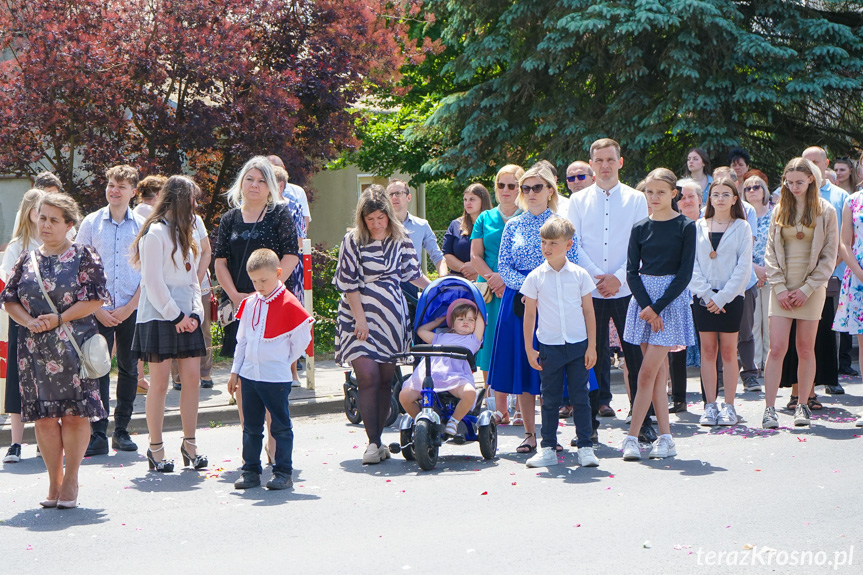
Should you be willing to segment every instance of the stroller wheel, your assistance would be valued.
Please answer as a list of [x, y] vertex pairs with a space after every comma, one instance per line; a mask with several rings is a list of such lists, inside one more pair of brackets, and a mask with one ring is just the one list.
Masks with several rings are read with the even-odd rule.
[[399, 414], [399, 403], [397, 398], [395, 395], [391, 395], [391, 401], [390, 412], [385, 422], [385, 427], [389, 427], [394, 424]]
[[349, 421], [354, 424], [359, 424], [362, 420], [358, 405], [358, 390], [355, 388], [345, 388], [344, 411]]
[[438, 457], [439, 448], [435, 439], [435, 435], [439, 433], [435, 424], [427, 419], [421, 419], [416, 423], [414, 433], [414, 455], [421, 469], [425, 471], [430, 471], [435, 467]]
[[479, 438], [480, 450], [483, 458], [487, 460], [493, 459], [496, 453], [497, 447], [497, 432], [495, 423], [492, 419], [488, 425], [481, 426], [479, 429]]
[[402, 446], [401, 451], [402, 454], [407, 461], [411, 461], [415, 460], [414, 449], [412, 441], [412, 429], [403, 429], [400, 433], [400, 441]]

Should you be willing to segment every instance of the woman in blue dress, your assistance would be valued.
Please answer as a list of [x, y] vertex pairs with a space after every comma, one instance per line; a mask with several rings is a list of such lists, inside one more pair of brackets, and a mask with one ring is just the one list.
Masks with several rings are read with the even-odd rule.
[[[520, 395], [520, 403], [526, 436], [516, 451], [521, 454], [536, 451], [535, 422], [535, 409], [536, 397], [540, 392], [540, 374], [531, 368], [524, 350], [523, 327], [523, 305], [519, 290], [528, 274], [545, 261], [541, 251], [540, 228], [548, 219], [555, 216], [558, 197], [555, 178], [547, 167], [534, 165], [520, 179], [520, 189], [516, 202], [525, 212], [510, 220], [505, 226], [501, 241], [498, 264], [498, 271], [506, 287], [501, 301], [489, 375], [489, 384], [495, 392]], [[573, 246], [567, 253], [568, 260], [578, 263], [577, 249], [578, 241], [574, 235]]]
[[[490, 367], [501, 298], [506, 287], [498, 272], [498, 260], [503, 230], [508, 221], [522, 212], [515, 203], [518, 195], [518, 181], [524, 173], [523, 167], [509, 164], [500, 169], [495, 178], [495, 196], [498, 206], [479, 215], [473, 227], [471, 238], [471, 262], [478, 274], [477, 283], [487, 282], [493, 295], [490, 301], [486, 304], [487, 320], [482, 347], [476, 356], [477, 363], [483, 373], [484, 381], [488, 387], [488, 372]], [[507, 395], [499, 392], [495, 397], [494, 407], [500, 412], [499, 423], [508, 424]]]

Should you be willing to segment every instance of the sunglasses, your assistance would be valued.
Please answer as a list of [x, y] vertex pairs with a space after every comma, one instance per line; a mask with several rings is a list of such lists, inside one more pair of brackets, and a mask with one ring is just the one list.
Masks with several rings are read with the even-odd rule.
[[578, 175], [566, 176], [566, 180], [571, 183], [577, 180], [582, 181], [586, 179], [587, 175], [585, 174], [576, 174]]
[[506, 184], [502, 182], [498, 182], [497, 185], [498, 189], [502, 190], [506, 188], [510, 190], [514, 190], [517, 188], [517, 184], [511, 183], [510, 184]]
[[752, 186], [743, 188], [744, 193], [746, 193], [750, 191], [757, 191], [762, 189], [762, 186], [759, 184], [757, 184]]
[[522, 194], [526, 195], [532, 193], [537, 194], [541, 193], [546, 186], [546, 184], [538, 184], [531, 186], [523, 185], [520, 187]]

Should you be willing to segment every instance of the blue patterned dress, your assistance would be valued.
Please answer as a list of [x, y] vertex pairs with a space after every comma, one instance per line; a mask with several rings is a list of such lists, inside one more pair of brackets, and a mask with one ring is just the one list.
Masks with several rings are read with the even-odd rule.
[[[501, 302], [488, 380], [489, 384], [495, 391], [512, 394], [528, 393], [535, 395], [540, 394], [540, 374], [530, 366], [524, 349], [523, 318], [513, 312], [514, 298], [520, 297], [519, 290], [528, 274], [545, 261], [541, 251], [540, 227], [555, 214], [549, 209], [536, 216], [527, 211], [508, 221], [502, 234], [498, 264], [498, 271], [506, 286]], [[578, 263], [578, 237], [573, 235], [573, 246], [567, 253], [567, 258], [574, 263]]]
[[302, 242], [307, 236], [307, 230], [301, 204], [288, 194], [282, 194], [288, 206], [288, 210], [294, 222], [296, 230], [299, 252], [299, 261], [291, 275], [292, 294], [298, 299], [301, 304], [304, 304], [304, 291], [303, 264]]
[[[863, 282], [846, 266], [844, 274], [838, 306], [832, 330], [852, 334], [863, 334]], [[851, 212], [853, 232], [852, 252], [857, 261], [863, 266], [863, 192], [857, 192], [850, 196], [847, 202]]]

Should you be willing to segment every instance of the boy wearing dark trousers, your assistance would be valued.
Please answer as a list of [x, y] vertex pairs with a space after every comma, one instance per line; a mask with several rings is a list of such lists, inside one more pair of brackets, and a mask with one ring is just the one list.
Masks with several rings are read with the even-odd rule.
[[[571, 248], [575, 229], [571, 222], [561, 217], [552, 217], [540, 228], [541, 248], [546, 261], [528, 275], [520, 291], [524, 298], [524, 334], [527, 357], [532, 367], [540, 371], [542, 398], [541, 450], [527, 461], [527, 468], [557, 465], [557, 435], [559, 412], [565, 381], [568, 386], [570, 400], [573, 407], [573, 419], [576, 427], [579, 464], [585, 467], [596, 467], [599, 463], [594, 453], [590, 437], [592, 430], [589, 390], [589, 370], [596, 364], [596, 323], [591, 293], [597, 287], [586, 270], [567, 260], [566, 253]], [[533, 349], [534, 329], [540, 350]]]
[[239, 325], [234, 360], [228, 385], [229, 393], [234, 394], [239, 381], [242, 398], [243, 424], [242, 476], [233, 484], [236, 489], [246, 489], [259, 486], [262, 472], [261, 457], [266, 413], [271, 415], [270, 432], [276, 443], [272, 479], [265, 485], [270, 490], [291, 488], [293, 433], [289, 411], [288, 398], [291, 391], [291, 364], [304, 353], [311, 340], [311, 318], [295, 297], [282, 283], [282, 270], [277, 254], [270, 249], [257, 249], [250, 255], [246, 267], [256, 293], [243, 300], [236, 314]]

